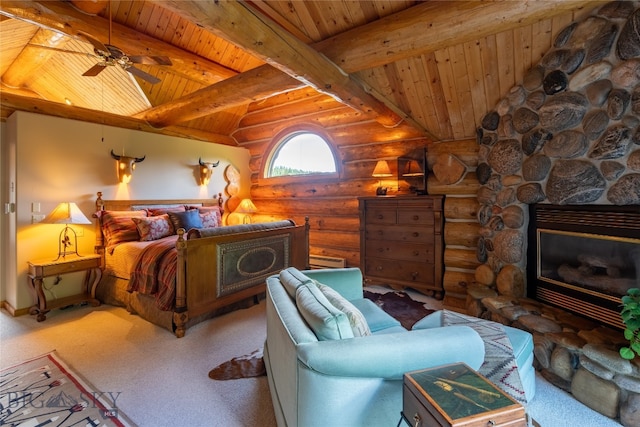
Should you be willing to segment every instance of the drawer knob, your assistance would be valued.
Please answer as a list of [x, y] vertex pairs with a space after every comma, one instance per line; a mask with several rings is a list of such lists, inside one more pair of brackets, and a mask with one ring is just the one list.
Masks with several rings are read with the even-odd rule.
[[417, 413], [413, 416], [414, 426], [415, 427], [419, 427], [421, 422], [421, 418]]
[[382, 236], [384, 233], [382, 230], [379, 230], [378, 233], [378, 235]]
[[383, 270], [383, 266], [382, 265], [379, 265], [375, 268], [379, 271], [382, 271]]
[[419, 215], [414, 215], [413, 218], [414, 221], [420, 220], [418, 219], [420, 218]]
[[419, 250], [415, 250], [413, 253], [413, 255], [417, 257], [417, 256], [421, 255], [420, 254]]
[[420, 233], [419, 235], [419, 232], [415, 232], [411, 235], [413, 235], [413, 237], [419, 237]]
[[380, 214], [378, 214], [377, 217], [377, 219], [381, 220], [384, 219], [384, 215]]
[[411, 274], [412, 280], [416, 280], [419, 274], [418, 272], [412, 272]]

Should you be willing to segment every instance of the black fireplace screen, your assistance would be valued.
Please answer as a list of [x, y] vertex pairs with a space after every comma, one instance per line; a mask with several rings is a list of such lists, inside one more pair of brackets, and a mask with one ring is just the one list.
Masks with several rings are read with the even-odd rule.
[[610, 206], [566, 206], [534, 205], [531, 209], [529, 241], [528, 274], [528, 293], [530, 297], [568, 310], [596, 321], [618, 327], [623, 327], [619, 316], [621, 299], [629, 288], [640, 287], [640, 208], [633, 209]]

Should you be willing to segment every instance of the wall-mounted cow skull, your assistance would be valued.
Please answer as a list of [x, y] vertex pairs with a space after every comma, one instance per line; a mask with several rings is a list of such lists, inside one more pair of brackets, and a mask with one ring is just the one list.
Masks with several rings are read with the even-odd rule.
[[111, 155], [116, 161], [118, 181], [122, 183], [128, 184], [131, 179], [132, 173], [135, 168], [135, 164], [141, 162], [145, 160], [146, 156], [139, 158], [135, 157], [131, 157], [116, 155], [111, 149]]
[[199, 157], [199, 169], [200, 185], [207, 186], [212, 176], [213, 168], [219, 165], [220, 161], [214, 162], [203, 162]]

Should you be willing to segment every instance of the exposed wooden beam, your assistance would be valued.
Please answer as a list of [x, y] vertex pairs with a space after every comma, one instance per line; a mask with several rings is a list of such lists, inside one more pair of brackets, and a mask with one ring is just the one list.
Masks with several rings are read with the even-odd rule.
[[26, 96], [25, 91], [12, 89], [3, 87], [0, 91], [0, 103], [3, 109], [12, 109], [76, 120], [95, 123], [100, 123], [105, 125], [166, 135], [216, 143], [233, 146], [238, 146], [237, 142], [233, 137], [177, 126], [169, 126], [162, 129], [154, 128], [145, 121], [137, 118], [123, 116], [76, 107]]
[[314, 49], [288, 33], [270, 19], [248, 5], [240, 2], [221, 0], [215, 2], [187, 0], [161, 0], [156, 2], [173, 11], [184, 18], [199, 25], [216, 35], [229, 41], [285, 73], [355, 109], [367, 113], [374, 113], [381, 124], [392, 127], [398, 125], [403, 119], [386, 105], [367, 92], [337, 66]]
[[305, 86], [302, 82], [287, 75], [269, 65], [263, 65], [216, 84], [204, 88], [183, 97], [148, 110], [136, 116], [145, 120], [155, 127], [163, 127], [171, 124], [180, 123], [214, 113], [235, 106], [263, 99], [286, 91], [298, 89]]
[[312, 45], [316, 49], [321, 52], [346, 72], [351, 73], [385, 65], [407, 57], [411, 57], [482, 38], [492, 34], [528, 24], [573, 10], [587, 7], [591, 8], [609, 1], [548, 0], [542, 1], [476, 1], [431, 1], [425, 2], [373, 22], [342, 33]]
[[[1, 0], [0, 5], [0, 14], [12, 18], [27, 21], [43, 28], [62, 33], [80, 40], [87, 41], [78, 34], [83, 32], [91, 35], [105, 43], [109, 40], [109, 21], [101, 17], [84, 13], [62, 1], [23, 1]], [[124, 50], [130, 55], [150, 55], [169, 56], [172, 61], [171, 72], [181, 75], [194, 81], [209, 85], [238, 74], [237, 72], [221, 65], [144, 34], [122, 25], [112, 22], [111, 44], [119, 47]]]

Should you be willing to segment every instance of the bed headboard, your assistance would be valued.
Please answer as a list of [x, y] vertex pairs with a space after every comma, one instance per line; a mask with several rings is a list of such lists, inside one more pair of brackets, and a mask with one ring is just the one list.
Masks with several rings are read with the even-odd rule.
[[160, 200], [156, 199], [152, 200], [106, 200], [102, 198], [102, 192], [97, 192], [96, 205], [96, 211], [92, 217], [97, 218], [96, 225], [96, 241], [95, 252], [102, 253], [104, 249], [104, 236], [102, 232], [101, 219], [100, 211], [123, 211], [138, 210], [148, 208], [155, 208], [170, 207], [182, 205], [203, 206], [218, 206], [220, 210], [220, 215], [224, 214], [224, 201], [222, 193], [218, 193], [214, 198], [208, 199], [178, 199]]

